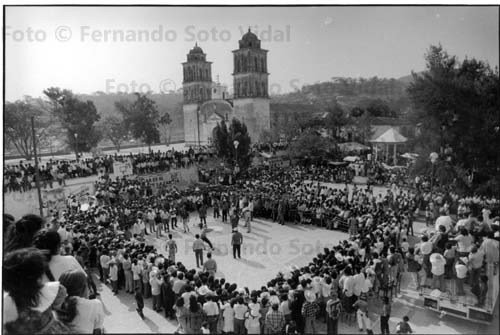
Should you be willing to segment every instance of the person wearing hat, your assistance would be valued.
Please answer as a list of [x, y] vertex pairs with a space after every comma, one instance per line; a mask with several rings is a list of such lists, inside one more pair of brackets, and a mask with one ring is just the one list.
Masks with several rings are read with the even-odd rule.
[[354, 308], [357, 308], [357, 320], [360, 332], [362, 332], [365, 328], [367, 332], [367, 334], [373, 334], [373, 332], [371, 328], [371, 321], [369, 317], [368, 316], [368, 310], [367, 295], [365, 294], [361, 294], [359, 298], [353, 305]]
[[327, 334], [338, 335], [338, 320], [340, 316], [341, 308], [341, 302], [336, 291], [331, 291], [329, 299], [326, 304], [327, 324]]
[[306, 301], [302, 306], [301, 313], [304, 318], [305, 324], [304, 332], [307, 334], [316, 333], [316, 326], [315, 324], [316, 320], [316, 316], [319, 310], [319, 306], [316, 302], [316, 295], [313, 290], [309, 289], [305, 290], [304, 294]]

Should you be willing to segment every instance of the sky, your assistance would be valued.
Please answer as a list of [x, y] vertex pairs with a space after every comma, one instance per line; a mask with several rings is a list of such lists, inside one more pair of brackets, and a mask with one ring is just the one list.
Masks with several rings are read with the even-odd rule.
[[453, 6], [399, 7], [352, 7], [7, 7], [5, 13], [5, 82], [6, 100], [13, 101], [27, 95], [35, 97], [42, 96], [44, 89], [55, 86], [86, 94], [98, 91], [110, 93], [125, 92], [165, 92], [182, 88], [182, 62], [186, 61], [186, 55], [196, 42], [207, 55], [207, 60], [212, 62], [212, 79], [231, 87], [233, 66], [232, 51], [238, 48], [238, 41], [249, 27], [262, 39], [261, 47], [268, 50], [269, 89], [272, 94], [286, 93], [298, 89], [303, 85], [329, 80], [333, 77], [374, 77], [397, 78], [425, 69], [424, 55], [431, 44], [441, 44], [448, 53], [460, 58], [471, 57], [485, 61], [493, 67], [498, 65], [499, 53], [499, 13], [496, 7]]

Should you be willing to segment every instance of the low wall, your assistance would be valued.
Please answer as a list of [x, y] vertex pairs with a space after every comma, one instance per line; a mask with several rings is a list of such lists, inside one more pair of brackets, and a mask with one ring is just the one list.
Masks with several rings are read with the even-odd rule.
[[[42, 200], [44, 203], [44, 215], [47, 216], [47, 208], [56, 208], [60, 210], [65, 207], [65, 201], [70, 195], [89, 192], [90, 194], [94, 194], [94, 184], [95, 178], [86, 178], [86, 180], [70, 180], [65, 187], [59, 187], [56, 182], [53, 189], [42, 189]], [[17, 219], [27, 214], [39, 214], [38, 194], [35, 188], [27, 192], [16, 192], [4, 193], [3, 202], [4, 206], [3, 208], [4, 212], [12, 215]], [[73, 181], [76, 183], [71, 183]]]
[[[48, 208], [64, 209], [66, 205], [66, 200], [70, 195], [83, 196], [87, 193], [93, 195], [95, 191], [94, 186], [97, 176], [90, 176], [92, 177], [66, 180], [67, 185], [63, 187], [59, 187], [55, 182], [52, 188], [42, 189], [42, 198], [44, 205], [44, 215], [47, 216]], [[4, 193], [4, 212], [13, 215], [16, 219], [27, 214], [39, 214], [38, 196], [35, 188], [27, 192], [8, 192]], [[134, 175], [133, 178], [139, 178], [152, 182], [155, 186], [165, 182], [176, 186], [181, 189], [194, 182], [198, 182], [198, 169], [195, 165], [188, 168], [172, 169], [167, 172], [143, 175]]]

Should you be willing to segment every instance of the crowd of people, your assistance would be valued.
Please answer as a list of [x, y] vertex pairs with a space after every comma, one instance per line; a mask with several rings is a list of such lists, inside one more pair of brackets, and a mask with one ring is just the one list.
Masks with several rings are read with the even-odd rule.
[[[90, 333], [102, 331], [104, 314], [99, 300], [94, 298], [99, 294], [95, 278], [110, 286], [114, 294], [134, 294], [138, 315], [143, 318], [144, 300], [151, 299], [152, 310], [165, 313], [165, 318], [177, 319], [179, 332], [187, 333], [286, 334], [318, 332], [319, 322], [326, 321], [328, 334], [337, 334], [340, 319], [355, 316], [360, 330], [373, 333], [373, 306], [377, 306], [382, 333], [389, 333], [388, 322], [391, 315], [391, 291], [400, 284], [402, 274], [407, 271], [414, 276], [417, 290], [429, 284], [426, 278], [432, 278], [432, 287], [445, 291], [446, 280], [456, 283], [457, 295], [463, 294], [464, 280], [477, 299], [478, 306], [487, 307], [489, 286], [498, 266], [498, 217], [498, 201], [475, 197], [462, 198], [449, 193], [402, 190], [396, 187], [378, 195], [370, 188], [337, 189], [323, 181], [332, 172], [325, 168], [296, 166], [284, 168], [260, 167], [230, 186], [208, 185], [195, 189], [179, 190], [172, 186], [154, 189], [144, 180], [100, 178], [96, 183], [96, 195], [87, 206], [74, 206], [61, 213], [53, 212], [45, 221], [35, 216], [26, 216], [16, 221], [11, 216], [4, 216], [4, 330], [8, 333]], [[170, 233], [174, 230], [197, 233], [194, 249], [214, 248], [206, 234], [206, 218], [209, 207], [217, 219], [230, 222], [237, 231], [241, 216], [249, 233], [253, 217], [269, 218], [281, 224], [315, 224], [331, 229], [339, 229], [339, 223], [346, 225], [349, 237], [318, 255], [306, 266], [283, 271], [259, 288], [250, 289], [217, 277], [217, 264], [209, 253], [205, 262], [197, 256], [198, 269], [189, 269], [176, 260], [177, 244]], [[422, 207], [438, 209], [429, 213], [431, 226], [422, 237], [414, 236], [413, 222]], [[157, 250], [146, 242], [145, 235], [167, 236], [166, 250]], [[399, 333], [412, 332], [406, 316], [395, 331]], [[381, 295], [381, 305], [374, 305], [371, 300]], [[195, 220], [190, 220], [193, 211], [197, 213]]]
[[[186, 168], [202, 161], [207, 157], [211, 155], [211, 151], [207, 148], [203, 149], [195, 149], [191, 148], [186, 151], [177, 151], [174, 149], [164, 152], [136, 153], [138, 154], [107, 155], [89, 158], [81, 158], [77, 160], [56, 160], [50, 159], [39, 164], [39, 171], [41, 186], [43, 188], [51, 188], [55, 185], [64, 186], [67, 179], [80, 178], [94, 175], [113, 174], [113, 162], [131, 162], [133, 174], [141, 174], [163, 172], [172, 169]], [[25, 192], [30, 190], [35, 187], [35, 167], [33, 163], [20, 160], [18, 164], [4, 164], [4, 192]]]

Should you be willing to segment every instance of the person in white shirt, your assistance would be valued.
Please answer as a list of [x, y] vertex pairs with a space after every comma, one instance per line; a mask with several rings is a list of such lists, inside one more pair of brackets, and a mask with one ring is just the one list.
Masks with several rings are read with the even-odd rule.
[[33, 241], [33, 245], [40, 250], [46, 250], [49, 252], [48, 257], [48, 271], [44, 278], [45, 281], [57, 281], [62, 273], [68, 270], [74, 270], [83, 272], [85, 274], [84, 270], [77, 260], [72, 255], [62, 256], [59, 254], [61, 245], [60, 235], [56, 232], [43, 229], [35, 234]]
[[148, 235], [146, 230], [146, 226], [144, 220], [143, 220], [139, 218], [137, 223], [138, 223], [139, 228], [141, 236], [144, 237], [144, 235]]
[[63, 242], [67, 240], [67, 231], [64, 224], [60, 224], [60, 226], [57, 231], [58, 235], [59, 234], [61, 242]]
[[463, 257], [464, 258], [459, 258], [459, 259], [455, 265], [456, 274], [456, 278], [457, 296], [461, 296], [465, 295], [465, 290], [464, 292], [463, 284], [467, 275], [467, 270], [468, 270], [466, 265], [467, 258]]
[[135, 221], [131, 228], [131, 232], [132, 236], [136, 235], [140, 235], [141, 234], [141, 230], [138, 222], [137, 220], [136, 223]]
[[446, 214], [443, 210], [440, 210], [440, 216], [436, 219], [435, 226], [435, 230], [438, 231], [439, 231], [439, 226], [443, 225], [446, 229], [446, 232], [449, 232], [452, 226], [452, 220], [450, 216]]
[[406, 237], [404, 238], [402, 238], [401, 246], [401, 250], [402, 250], [404, 256], [408, 251], [410, 246], [408, 242]]
[[483, 221], [487, 223], [487, 224], [491, 224], [490, 220], [491, 210], [488, 208], [486, 207], [482, 209], [482, 213]]
[[[154, 220], [156, 215], [152, 208], [149, 208], [148, 212], [147, 213], [147, 219], [149, 227], [150, 233], [152, 233], [156, 231], [155, 226]], [[146, 236], [148, 234], [147, 230], [146, 232]]]
[[288, 294], [283, 294], [281, 298], [281, 303], [279, 307], [279, 312], [280, 310], [283, 314], [285, 318], [285, 322], [287, 323], [290, 322], [291, 318], [291, 313], [290, 302], [288, 298]]
[[150, 282], [152, 295], [153, 305], [153, 310], [157, 312], [161, 311], [160, 298], [161, 290], [161, 286], [164, 282], [163, 278], [160, 273], [155, 270], [153, 270], [150, 275]]
[[132, 272], [134, 287], [134, 288], [141, 287], [141, 280], [142, 266], [143, 265], [138, 263], [137, 259], [133, 259], [131, 268]]
[[359, 268], [356, 268], [355, 271], [356, 274], [353, 277], [354, 282], [353, 291], [354, 295], [358, 297], [361, 295], [365, 280], [365, 277], [363, 273], [361, 273]]
[[101, 281], [105, 283], [106, 284], [108, 280], [109, 274], [109, 263], [111, 260], [110, 255], [109, 257], [108, 252], [107, 250], [103, 250], [99, 260], [102, 270], [102, 276]]
[[438, 289], [443, 292], [444, 292], [445, 289], [444, 284], [444, 274], [445, 270], [446, 260], [442, 254], [438, 253], [433, 253], [430, 257], [430, 261], [432, 265], [431, 271], [433, 278], [432, 276], [433, 282], [433, 287], [434, 289]]
[[234, 330], [234, 311], [230, 301], [224, 301], [223, 305], [221, 306], [223, 321], [223, 326], [222, 331], [225, 333], [232, 333]]
[[433, 249], [433, 245], [432, 242], [430, 242], [428, 237], [424, 235], [418, 249], [418, 253], [423, 256], [423, 264], [422, 264], [428, 278], [431, 274], [431, 264], [429, 260], [431, 254]]
[[89, 294], [86, 274], [72, 269], [61, 274], [59, 281], [66, 289], [68, 296], [63, 307], [75, 306], [74, 310], [70, 309], [66, 310], [63, 309], [58, 312], [58, 319], [66, 323], [71, 330], [75, 333], [82, 334], [103, 334], [104, 311], [102, 302], [98, 299], [88, 300]]
[[245, 331], [245, 327], [244, 325], [246, 312], [248, 311], [248, 307], [244, 304], [244, 300], [242, 296], [238, 297], [236, 303], [233, 308], [234, 312], [234, 332], [237, 334], [243, 334]]
[[208, 326], [209, 329], [211, 334], [216, 334], [217, 332], [217, 325], [220, 311], [219, 310], [218, 304], [214, 301], [212, 294], [208, 294], [206, 297], [206, 301], [203, 305], [203, 311], [204, 311], [207, 318]]

